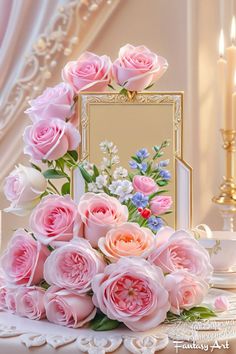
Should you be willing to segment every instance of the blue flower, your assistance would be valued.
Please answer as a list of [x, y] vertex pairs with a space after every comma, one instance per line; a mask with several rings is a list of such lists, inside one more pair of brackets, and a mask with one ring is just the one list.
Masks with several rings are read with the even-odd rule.
[[128, 162], [130, 163], [129, 164], [132, 169], [137, 169], [138, 167], [138, 163], [132, 160]]
[[142, 160], [148, 157], [149, 155], [148, 150], [145, 148], [140, 149], [138, 152], [137, 150], [136, 156]]
[[136, 192], [132, 198], [132, 203], [138, 208], [145, 208], [147, 206], [148, 202], [148, 196], [146, 196], [139, 192], [137, 192], [137, 194]]
[[155, 232], [156, 232], [162, 227], [164, 223], [162, 219], [158, 217], [154, 216], [151, 216], [148, 220], [148, 225], [151, 230]]
[[165, 180], [170, 180], [171, 179], [171, 175], [170, 171], [166, 170], [160, 170], [159, 174], [160, 174], [161, 177]]
[[167, 167], [169, 165], [169, 161], [171, 160], [167, 159], [169, 160], [164, 160], [159, 162], [158, 165], [159, 168]]
[[139, 169], [143, 172], [146, 172], [147, 171], [147, 167], [148, 167], [147, 163], [143, 162], [140, 164], [138, 164]]

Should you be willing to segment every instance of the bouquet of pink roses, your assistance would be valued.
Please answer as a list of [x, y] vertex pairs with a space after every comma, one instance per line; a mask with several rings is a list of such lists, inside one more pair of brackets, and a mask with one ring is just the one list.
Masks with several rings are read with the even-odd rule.
[[[137, 47], [128, 45], [120, 49], [119, 58], [112, 64], [107, 56], [99, 57], [91, 53], [85, 53], [75, 62], [69, 62], [63, 70], [63, 82], [53, 88], [49, 88], [40, 96], [30, 102], [31, 107], [27, 111], [33, 123], [24, 132], [25, 152], [31, 159], [31, 167], [19, 165], [5, 180], [4, 191], [11, 204], [7, 211], [20, 215], [30, 213], [29, 228], [16, 230], [1, 258], [0, 293], [0, 310], [6, 311], [35, 320], [47, 319], [56, 324], [76, 328], [89, 324], [94, 330], [105, 330], [115, 328], [122, 323], [134, 331], [144, 331], [155, 327], [166, 320], [204, 318], [215, 315], [212, 311], [200, 305], [208, 290], [207, 280], [212, 270], [208, 253], [188, 231], [175, 231], [165, 225], [165, 215], [171, 211], [172, 200], [165, 189], [171, 178], [167, 160], [160, 161], [168, 142], [153, 147], [153, 155], [145, 148], [140, 149], [130, 160], [130, 171], [119, 165], [118, 151], [114, 143], [107, 141], [101, 143], [100, 148], [103, 154], [101, 165], [97, 166], [87, 161], [79, 162], [77, 150], [81, 136], [72, 123], [78, 91], [91, 90], [102, 90], [110, 84], [112, 78], [122, 86], [122, 94], [147, 88], [164, 73], [167, 67], [166, 61], [143, 46]], [[79, 168], [85, 181], [85, 192], [77, 205], [70, 196], [71, 181], [69, 170]], [[54, 180], [65, 179], [60, 189]]]

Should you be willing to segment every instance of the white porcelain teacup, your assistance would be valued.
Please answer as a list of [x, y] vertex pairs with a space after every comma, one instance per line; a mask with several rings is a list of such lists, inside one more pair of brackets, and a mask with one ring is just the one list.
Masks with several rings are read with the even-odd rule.
[[207, 249], [210, 255], [211, 263], [215, 271], [227, 271], [231, 270], [236, 269], [236, 232], [222, 231], [214, 231], [208, 232], [200, 231], [199, 234], [200, 238], [199, 239], [200, 244], [206, 249]]

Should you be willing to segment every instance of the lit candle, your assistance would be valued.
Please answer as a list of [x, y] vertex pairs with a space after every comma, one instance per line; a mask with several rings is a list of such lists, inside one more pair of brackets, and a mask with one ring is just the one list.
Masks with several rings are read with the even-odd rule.
[[225, 119], [225, 129], [233, 129], [235, 124], [232, 118], [232, 96], [234, 89], [234, 75], [236, 67], [236, 49], [235, 45], [236, 30], [235, 17], [233, 17], [231, 27], [231, 39], [232, 45], [226, 49], [227, 66], [226, 85], [226, 101], [225, 108], [226, 106]]
[[234, 126], [235, 128], [236, 116], [236, 72], [235, 70], [234, 77], [234, 91], [232, 95], [232, 121], [234, 122]]
[[[219, 44], [219, 56], [220, 56], [217, 62], [218, 70], [218, 85], [219, 99], [220, 105], [219, 103], [220, 109], [220, 117], [224, 120], [222, 121], [225, 122], [225, 106], [226, 102], [225, 98], [226, 94], [226, 61], [224, 57], [224, 34], [222, 29], [220, 33]], [[222, 127], [223, 125], [225, 123], [221, 124]]]

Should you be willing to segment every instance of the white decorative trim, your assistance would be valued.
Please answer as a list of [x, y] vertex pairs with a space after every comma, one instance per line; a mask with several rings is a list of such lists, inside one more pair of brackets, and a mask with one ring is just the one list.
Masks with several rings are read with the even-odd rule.
[[122, 338], [117, 336], [110, 336], [107, 338], [102, 337], [102, 338], [94, 336], [84, 337], [83, 338], [82, 336], [77, 338], [77, 345], [80, 350], [89, 354], [100, 354], [111, 353], [118, 349], [122, 343]]
[[0, 338], [6, 338], [18, 336], [22, 334], [22, 332], [18, 331], [15, 326], [11, 326], [11, 325], [9, 326], [4, 324], [0, 324]]
[[156, 335], [143, 337], [125, 337], [123, 344], [124, 344], [124, 347], [132, 353], [137, 354], [154, 354], [158, 351], [162, 350], [167, 347], [169, 340], [167, 335], [165, 334]]
[[27, 348], [36, 347], [42, 346], [48, 344], [55, 349], [59, 348], [60, 347], [71, 343], [75, 341], [77, 337], [66, 337], [59, 335], [50, 336], [34, 333], [27, 333], [20, 336], [20, 338], [21, 342], [26, 345]]

